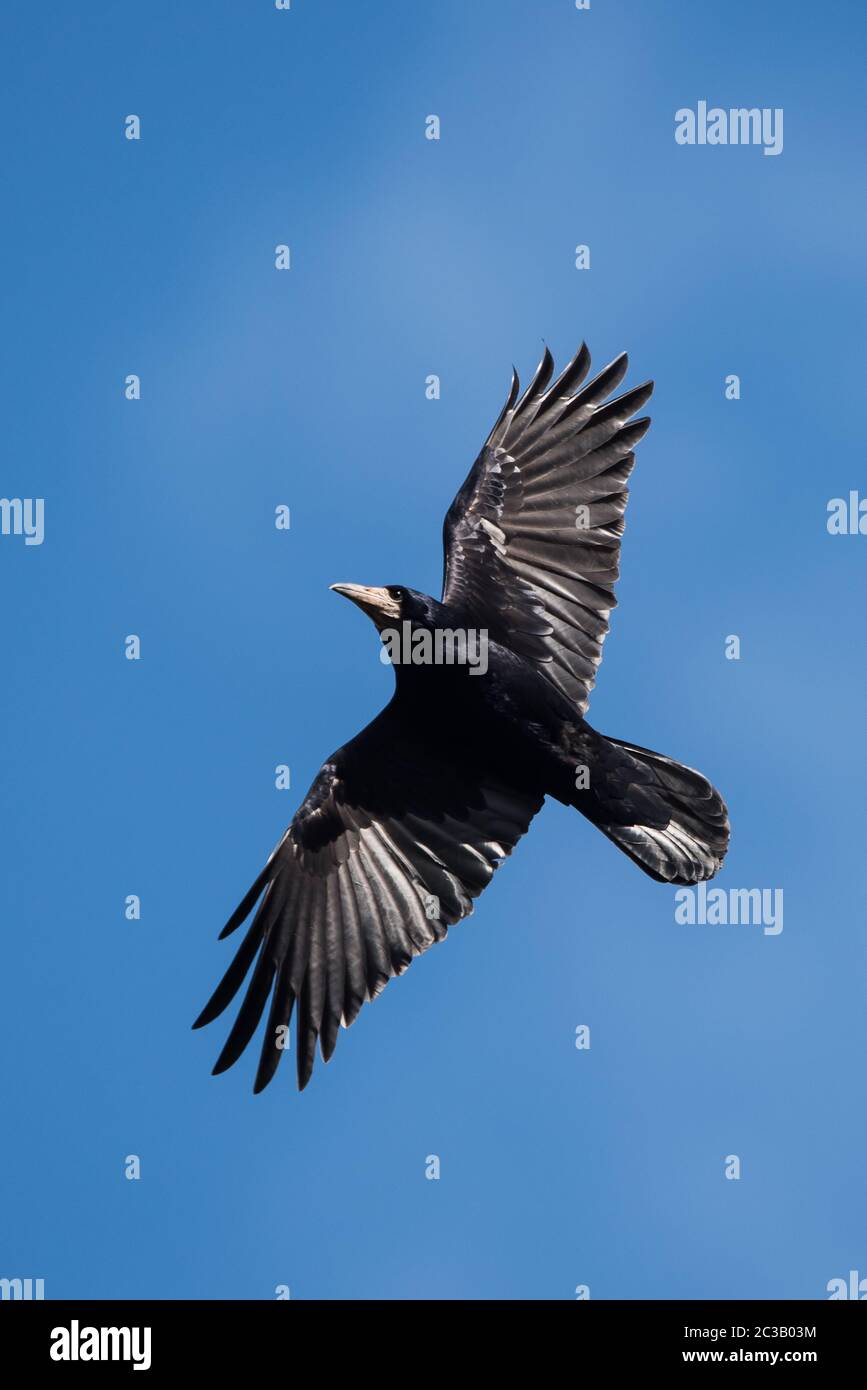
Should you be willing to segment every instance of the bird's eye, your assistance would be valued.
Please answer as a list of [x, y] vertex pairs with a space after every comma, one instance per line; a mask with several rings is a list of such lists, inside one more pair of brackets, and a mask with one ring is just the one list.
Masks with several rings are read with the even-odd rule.
[[389, 586], [389, 594], [396, 600], [401, 601], [406, 597], [406, 590], [399, 586]]

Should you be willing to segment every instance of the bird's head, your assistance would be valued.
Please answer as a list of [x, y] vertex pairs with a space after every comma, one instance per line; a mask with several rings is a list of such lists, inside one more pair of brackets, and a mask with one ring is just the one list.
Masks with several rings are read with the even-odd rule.
[[383, 647], [380, 657], [383, 662], [393, 666], [398, 685], [407, 688], [420, 680], [430, 692], [430, 681], [450, 683], [466, 674], [485, 674], [488, 668], [487, 631], [462, 627], [460, 614], [448, 606], [421, 592], [396, 585], [376, 588], [349, 584], [331, 585], [332, 589], [350, 599], [369, 616], [378, 630]]
[[403, 586], [368, 587], [354, 584], [335, 584], [330, 586], [332, 590], [348, 598], [370, 617], [379, 631], [395, 628], [404, 621], [409, 621], [416, 627], [432, 628], [436, 625], [441, 604], [426, 595]]

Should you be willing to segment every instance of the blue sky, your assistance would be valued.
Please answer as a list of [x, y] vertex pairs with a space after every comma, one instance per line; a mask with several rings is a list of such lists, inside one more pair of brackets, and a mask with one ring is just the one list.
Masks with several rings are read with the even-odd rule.
[[[855, 3], [685, 5], [441, 0], [437, 5], [323, 3], [91, 4], [5, 13], [6, 302], [3, 496], [45, 498], [45, 543], [0, 537], [5, 623], [5, 754], [0, 985], [3, 1026], [0, 1276], [44, 1277], [47, 1297], [269, 1298], [285, 1283], [295, 1298], [568, 1299], [585, 1283], [594, 1298], [823, 1298], [828, 1279], [867, 1269], [863, 1063], [867, 858], [864, 851], [865, 536], [829, 537], [826, 503], [867, 485], [859, 418], [865, 366], [863, 8]], [[784, 889], [785, 930], [677, 924], [672, 890], [653, 884], [575, 813], [550, 805], [466, 921], [363, 1014], [301, 1097], [289, 1066], [256, 1098], [252, 1055], [219, 1080], [209, 1076], [226, 1028], [189, 1029], [231, 953], [215, 936], [289, 820], [322, 759], [382, 707], [392, 684], [369, 623], [327, 589], [331, 581], [400, 582], [438, 593], [441, 519], [501, 404], [513, 360], [526, 375], [547, 343], [561, 360], [584, 337], [599, 366], [626, 347], [632, 383], [654, 376], [653, 423], [634, 474], [617, 610], [589, 716], [598, 728], [698, 765], [726, 794], [734, 833], [721, 887]], [[784, 108], [784, 152], [676, 145], [673, 113], [698, 104]], [[291, 245], [292, 271], [274, 270], [274, 245]], [[291, 765], [292, 791], [274, 790], [273, 768]], [[141, 375], [142, 400], [124, 400], [126, 374]], [[142, 660], [124, 660], [126, 634], [141, 635]], [[127, 894], [141, 895], [141, 922], [124, 920]], [[273, 529], [276, 504], [291, 507], [291, 531]], [[128, 113], [142, 118], [141, 141], [123, 138]], [[574, 269], [576, 244], [591, 246], [591, 270]], [[724, 399], [727, 374], [741, 376], [741, 400]], [[441, 117], [440, 142], [423, 138], [428, 114]], [[141, 1156], [141, 1180], [124, 1178], [126, 1155]], [[426, 1155], [441, 1157], [441, 1180], [424, 1179]], [[425, 400], [427, 374], [441, 376], [441, 400]], [[740, 635], [741, 660], [724, 659], [727, 635]], [[728, 1154], [741, 1157], [740, 1181], [723, 1177]], [[573, 1047], [578, 1024], [591, 1027], [590, 1050]]]

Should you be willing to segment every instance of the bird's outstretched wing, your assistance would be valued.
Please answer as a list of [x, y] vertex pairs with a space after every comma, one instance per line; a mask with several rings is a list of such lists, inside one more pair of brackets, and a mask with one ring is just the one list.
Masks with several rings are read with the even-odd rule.
[[472, 749], [438, 748], [429, 730], [416, 734], [403, 720], [393, 701], [371, 724], [323, 765], [299, 811], [260, 875], [222, 932], [224, 937], [241, 925], [261, 898], [261, 903], [230, 967], [194, 1026], [199, 1027], [216, 1018], [234, 998], [256, 958], [246, 995], [214, 1071], [222, 1072], [237, 1060], [254, 1033], [270, 995], [271, 1003], [255, 1086], [258, 1092], [272, 1079], [288, 1041], [288, 1028], [295, 1004], [298, 1085], [303, 1090], [312, 1072], [317, 1037], [324, 1061], [332, 1056], [340, 1023], [351, 1025], [364, 1003], [376, 997], [391, 977], [403, 973], [414, 957], [445, 937], [447, 927], [472, 912], [473, 901], [527, 828], [543, 798], [500, 782], [473, 759]]
[[530, 385], [519, 399], [519, 379], [514, 371], [510, 394], [479, 456], [447, 514], [444, 526], [444, 602], [459, 605], [491, 637], [538, 664], [550, 681], [584, 713], [593, 686], [614, 597], [634, 447], [648, 429], [650, 419], [631, 420], [652, 394], [653, 383], [643, 384], [613, 400], [607, 399], [626, 374], [627, 356], [623, 353], [583, 388], [591, 358], [584, 344], [550, 388], [555, 363], [547, 347]]

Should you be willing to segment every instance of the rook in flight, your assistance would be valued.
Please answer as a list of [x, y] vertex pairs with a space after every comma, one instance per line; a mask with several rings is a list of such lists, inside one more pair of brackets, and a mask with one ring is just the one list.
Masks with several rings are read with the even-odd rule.
[[243, 1002], [214, 1070], [221, 1073], [238, 1059], [270, 1005], [254, 1090], [261, 1091], [278, 1069], [294, 1008], [298, 1083], [302, 1090], [312, 1073], [317, 1039], [325, 1062], [332, 1056], [340, 1025], [351, 1025], [364, 1005], [465, 916], [548, 796], [577, 809], [652, 878], [664, 883], [693, 884], [715, 875], [730, 840], [727, 813], [720, 795], [701, 774], [665, 756], [599, 733], [584, 718], [613, 608], [629, 476], [649, 419], [634, 417], [651, 395], [651, 382], [609, 399], [627, 372], [625, 353], [585, 385], [591, 357], [584, 345], [552, 385], [554, 363], [548, 349], [523, 396], [516, 373], [503, 409], [444, 521], [444, 589], [440, 601], [404, 586], [333, 585], [369, 616], [387, 641], [392, 633], [486, 634], [486, 662], [396, 660], [393, 699], [365, 729], [326, 760], [286, 833], [221, 934], [228, 937], [258, 907], [230, 967], [194, 1026], [208, 1024], [228, 1006], [253, 966]]

